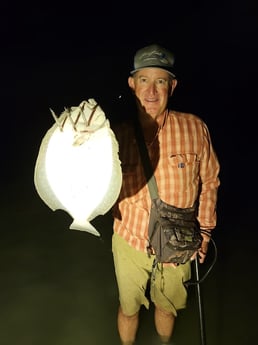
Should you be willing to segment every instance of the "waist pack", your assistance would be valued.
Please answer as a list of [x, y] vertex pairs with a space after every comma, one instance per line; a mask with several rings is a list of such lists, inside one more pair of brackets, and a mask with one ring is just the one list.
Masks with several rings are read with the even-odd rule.
[[202, 242], [202, 237], [200, 231], [199, 224], [196, 217], [196, 207], [186, 208], [180, 208], [167, 204], [159, 198], [155, 199], [152, 199], [152, 203], [149, 224], [149, 230], [150, 251], [154, 248], [157, 262], [183, 264], [187, 262], [200, 247]]

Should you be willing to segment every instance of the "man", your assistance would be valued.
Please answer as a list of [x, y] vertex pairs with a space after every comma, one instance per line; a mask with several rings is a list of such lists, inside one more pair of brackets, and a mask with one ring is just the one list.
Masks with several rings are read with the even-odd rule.
[[[136, 52], [134, 59], [134, 67], [128, 79], [128, 84], [136, 99], [138, 118], [142, 128], [157, 182], [159, 194], [162, 200], [169, 204], [182, 208], [192, 207], [197, 199], [198, 203], [198, 219], [201, 228], [210, 231], [216, 227], [216, 212], [217, 192], [219, 184], [219, 162], [212, 146], [208, 129], [204, 122], [197, 116], [168, 109], [168, 101], [176, 88], [177, 80], [173, 70], [174, 60], [173, 54], [161, 46], [155, 44], [143, 48]], [[135, 342], [139, 321], [139, 313], [142, 304], [149, 309], [148, 295], [155, 306], [155, 325], [162, 344], [169, 344], [172, 334], [177, 311], [186, 307], [187, 292], [183, 283], [191, 278], [191, 266], [190, 261], [185, 264], [175, 265], [170, 263], [158, 264], [154, 277], [152, 266], [155, 255], [148, 256], [147, 249], [149, 245], [148, 236], [148, 226], [151, 201], [134, 133], [134, 126], [129, 122], [121, 125], [115, 130], [119, 144], [119, 153], [122, 164], [123, 182], [120, 195], [117, 203], [114, 208], [114, 231], [112, 243], [115, 270], [119, 292], [118, 331], [123, 345], [131, 345]], [[202, 246], [198, 252], [200, 264], [204, 262], [210, 238], [208, 234], [203, 234]], [[149, 295], [146, 293], [149, 286]]]

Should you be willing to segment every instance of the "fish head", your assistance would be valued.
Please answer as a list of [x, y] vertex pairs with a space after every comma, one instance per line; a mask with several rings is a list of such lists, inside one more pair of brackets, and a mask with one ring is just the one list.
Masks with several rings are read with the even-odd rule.
[[75, 109], [76, 115], [77, 117], [79, 112], [78, 126], [77, 130], [82, 130], [80, 131], [86, 130], [90, 132], [96, 131], [97, 129], [101, 128], [107, 124], [106, 121], [106, 117], [104, 112], [100, 106], [95, 100], [95, 99], [92, 98], [87, 101], [82, 101], [79, 106]]
[[74, 141], [73, 145], [76, 146], [80, 145], [90, 138], [90, 136], [98, 130], [104, 127], [110, 127], [110, 124], [106, 117], [104, 112], [97, 102], [93, 99], [88, 99], [88, 101], [82, 101], [78, 107], [71, 107], [70, 109], [66, 109], [65, 111], [67, 118], [71, 121], [66, 121], [66, 124], [64, 126], [64, 131], [67, 126], [74, 131]]

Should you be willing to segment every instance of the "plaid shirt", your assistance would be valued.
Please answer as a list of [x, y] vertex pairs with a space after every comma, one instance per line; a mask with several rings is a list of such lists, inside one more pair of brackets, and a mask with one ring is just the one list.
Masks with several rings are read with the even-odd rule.
[[[216, 212], [217, 192], [220, 182], [218, 177], [219, 171], [219, 163], [211, 142], [210, 134], [206, 125], [200, 118], [194, 115], [173, 111], [164, 113], [164, 120], [157, 133], [155, 140], [147, 145], [157, 183], [160, 198], [167, 203], [182, 208], [191, 207], [198, 198], [199, 203], [198, 219], [202, 229], [213, 229], [216, 225]], [[123, 182], [119, 198], [113, 209], [114, 221], [114, 230], [136, 249], [145, 252], [148, 245], [148, 224], [151, 201], [134, 133], [133, 127], [127, 124], [123, 124], [115, 131], [119, 146], [119, 154], [121, 162], [123, 175]]]

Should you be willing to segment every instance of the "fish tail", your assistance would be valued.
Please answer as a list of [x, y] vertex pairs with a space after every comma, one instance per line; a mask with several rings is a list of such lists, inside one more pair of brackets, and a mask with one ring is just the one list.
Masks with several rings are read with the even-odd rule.
[[89, 224], [91, 223], [87, 221], [81, 222], [74, 220], [72, 224], [71, 224], [69, 228], [72, 230], [76, 230], [88, 232], [96, 236], [100, 236], [100, 234], [92, 224]]

